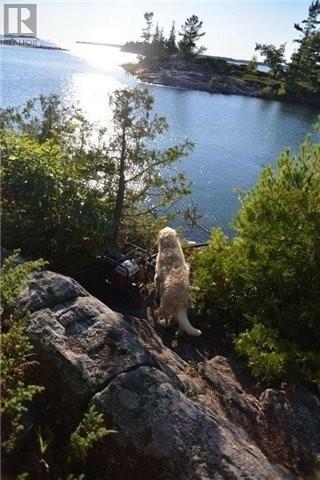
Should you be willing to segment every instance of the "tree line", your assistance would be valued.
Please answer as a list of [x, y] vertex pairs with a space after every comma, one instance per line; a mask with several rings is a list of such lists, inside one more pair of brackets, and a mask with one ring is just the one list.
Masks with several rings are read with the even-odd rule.
[[188, 17], [177, 34], [174, 20], [167, 38], [163, 29], [157, 22], [154, 27], [154, 13], [150, 11], [144, 13], [145, 26], [143, 27], [141, 37], [143, 41], [133, 42], [127, 42], [123, 49], [140, 53], [146, 57], [152, 57], [165, 58], [171, 55], [178, 54], [187, 57], [193, 57], [201, 54], [207, 49], [203, 46], [198, 46], [198, 42], [206, 33], [202, 31], [203, 27], [203, 22], [195, 15]]
[[[286, 61], [285, 54], [286, 44], [284, 43], [279, 46], [270, 43], [256, 43], [255, 51], [260, 53], [264, 62], [270, 69], [269, 74], [264, 75], [275, 83], [266, 86], [266, 94], [269, 88], [271, 94], [277, 92], [277, 96], [292, 92], [298, 92], [314, 94], [320, 92], [320, 32], [319, 28], [320, 18], [320, 0], [313, 0], [309, 7], [307, 17], [299, 23], [294, 23], [294, 28], [299, 34], [293, 41], [298, 46], [291, 56], [290, 61]], [[217, 60], [212, 57], [198, 58], [206, 49], [204, 46], [199, 46], [199, 41], [205, 34], [203, 30], [203, 22], [195, 15], [188, 17], [177, 33], [174, 21], [167, 38], [163, 29], [157, 22], [154, 26], [154, 13], [150, 11], [144, 14], [145, 23], [141, 35], [142, 41], [126, 43], [123, 49], [142, 55], [144, 61], [156, 59], [164, 60], [175, 54], [183, 58], [193, 59], [197, 58], [198, 62], [204, 61], [215, 70]], [[247, 73], [254, 75], [262, 74], [257, 69], [257, 57], [253, 56], [247, 66]], [[219, 73], [234, 74], [231, 65], [225, 63], [224, 70]], [[237, 74], [241, 75], [241, 67], [235, 70]]]
[[[285, 50], [286, 44], [284, 43], [278, 47], [273, 44], [263, 44], [257, 43], [255, 47], [255, 51], [259, 52], [270, 69], [270, 75], [276, 78], [286, 78], [286, 87], [290, 90], [301, 87], [313, 90], [315, 92], [320, 92], [320, 32], [319, 28], [320, 20], [320, 0], [313, 0], [308, 10], [308, 16], [300, 23], [295, 23], [294, 26], [299, 35], [294, 41], [298, 46], [292, 55], [290, 61], [286, 63], [285, 54]], [[251, 66], [255, 67], [255, 57]]]

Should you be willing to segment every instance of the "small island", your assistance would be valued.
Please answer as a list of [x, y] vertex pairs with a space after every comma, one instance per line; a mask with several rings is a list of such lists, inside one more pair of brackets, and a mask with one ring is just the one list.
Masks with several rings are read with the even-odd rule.
[[[231, 94], [265, 98], [315, 106], [320, 106], [320, 34], [314, 14], [312, 4], [309, 8], [308, 18], [300, 24], [295, 24], [294, 28], [300, 32], [300, 38], [295, 39], [299, 48], [293, 53], [289, 63], [285, 58], [285, 43], [277, 47], [271, 44], [256, 44], [255, 48], [261, 55], [264, 61], [259, 63], [254, 55], [250, 61], [238, 61], [234, 59], [204, 55], [205, 47], [197, 45], [199, 39], [206, 34], [202, 31], [203, 23], [196, 15], [187, 18], [178, 35], [182, 38], [177, 42], [175, 21], [167, 39], [164, 34], [163, 29], [157, 24], [153, 31], [153, 12], [146, 12], [144, 16], [146, 24], [142, 31], [142, 41], [129, 41], [122, 47], [122, 51], [139, 54], [139, 63], [128, 63], [121, 65], [125, 70], [144, 82], [185, 89], [193, 89], [212, 93]], [[266, 72], [261, 69], [262, 64], [268, 67]]]

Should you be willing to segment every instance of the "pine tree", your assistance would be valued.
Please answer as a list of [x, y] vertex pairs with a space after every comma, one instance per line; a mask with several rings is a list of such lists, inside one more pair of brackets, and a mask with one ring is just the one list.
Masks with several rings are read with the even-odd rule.
[[163, 57], [165, 57], [166, 56], [168, 52], [165, 38], [163, 28], [161, 28], [160, 31], [159, 35], [158, 50], [158, 56]]
[[167, 41], [167, 49], [169, 54], [171, 55], [177, 53], [178, 49], [176, 43], [176, 37], [175, 26], [175, 22], [173, 22], [172, 25], [170, 32], [169, 37]]
[[180, 52], [184, 55], [187, 56], [199, 55], [205, 51], [205, 47], [201, 47], [197, 48], [196, 43], [201, 37], [205, 35], [205, 32], [200, 32], [202, 28], [203, 24], [196, 15], [192, 15], [192, 16], [186, 19], [185, 23], [181, 26], [182, 32], [179, 32], [179, 34], [182, 38], [178, 44]]
[[153, 33], [152, 41], [148, 48], [147, 47], [146, 56], [149, 57], [158, 57], [162, 58], [167, 56], [168, 51], [167, 50], [166, 42], [164, 36], [163, 29], [161, 28], [160, 30], [158, 23], [157, 23], [154, 34]]
[[[132, 219], [134, 223], [139, 216], [155, 215], [158, 209], [162, 209], [188, 193], [189, 189], [184, 177], [181, 173], [170, 177], [162, 175], [162, 169], [173, 164], [190, 151], [192, 144], [188, 141], [161, 151], [152, 148], [150, 141], [167, 131], [167, 124], [165, 119], [156, 115], [151, 115], [153, 107], [153, 97], [145, 90], [136, 88], [132, 90], [126, 89], [115, 91], [111, 98], [111, 104], [113, 108], [113, 115], [114, 137], [109, 146], [109, 155], [115, 168], [110, 189], [114, 194], [112, 228], [111, 241], [116, 245], [123, 219]], [[109, 179], [110, 174], [105, 172]]]
[[147, 43], [151, 43], [150, 42], [152, 36], [151, 32], [153, 19], [153, 12], [145, 12], [144, 14], [144, 18], [146, 22], [146, 25], [144, 29], [143, 27], [142, 36], [143, 40]]
[[279, 76], [284, 73], [285, 59], [284, 55], [285, 49], [285, 44], [281, 44], [278, 48], [274, 45], [270, 44], [258, 44], [257, 42], [255, 49], [256, 51], [260, 51], [261, 55], [265, 58], [265, 63], [271, 68], [271, 73], [275, 76]]
[[289, 68], [289, 78], [291, 86], [301, 81], [309, 83], [316, 92], [320, 92], [320, 31], [318, 27], [320, 23], [319, 17], [320, 15], [320, 0], [314, 0], [309, 7], [308, 17], [299, 24], [298, 23], [294, 24], [295, 29], [300, 32], [300, 38], [295, 39], [294, 41], [299, 44], [298, 50], [292, 54], [291, 61]]
[[301, 44], [304, 38], [309, 36], [316, 32], [317, 28], [316, 26], [320, 24], [320, 20], [317, 19], [320, 14], [320, 0], [313, 0], [309, 8], [308, 18], [302, 21], [302, 25], [295, 23], [294, 25], [295, 29], [303, 33], [303, 39], [297, 39], [294, 41]]
[[157, 22], [156, 27], [154, 33], [152, 37], [152, 43], [156, 43], [159, 42], [160, 36], [160, 30], [159, 25]]

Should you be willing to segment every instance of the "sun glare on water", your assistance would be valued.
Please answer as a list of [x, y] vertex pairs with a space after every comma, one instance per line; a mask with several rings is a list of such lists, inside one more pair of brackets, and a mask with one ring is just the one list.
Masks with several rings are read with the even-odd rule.
[[121, 52], [119, 48], [92, 45], [74, 44], [70, 50], [70, 54], [74, 55], [87, 63], [89, 67], [87, 71], [83, 72], [79, 72], [74, 75], [70, 87], [72, 97], [77, 99], [81, 107], [90, 121], [107, 123], [111, 118], [111, 110], [109, 106], [109, 96], [114, 90], [136, 85], [136, 80], [125, 72], [121, 66], [123, 63], [136, 61], [136, 56], [131, 54]]

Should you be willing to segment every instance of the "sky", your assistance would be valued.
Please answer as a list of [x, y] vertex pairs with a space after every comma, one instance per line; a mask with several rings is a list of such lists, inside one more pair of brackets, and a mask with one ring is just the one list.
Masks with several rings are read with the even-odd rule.
[[[195, 14], [203, 21], [203, 29], [206, 33], [201, 42], [207, 47], [207, 53], [215, 55], [246, 59], [251, 58], [254, 53], [255, 43], [273, 43], [277, 45], [286, 42], [286, 56], [289, 57], [296, 46], [292, 42], [298, 33], [294, 29], [293, 24], [300, 21], [306, 17], [311, 0], [289, 1], [291, 0], [273, 1], [256, 0], [252, 1], [240, 0], [236, 1], [228, 0], [221, 1], [167, 0], [148, 1], [142, 0], [92, 1], [41, 1], [35, 2], [38, 6], [38, 37], [58, 42], [89, 41], [117, 43], [121, 44], [129, 40], [139, 40], [144, 22], [143, 15], [145, 11], [154, 11], [154, 21], [164, 28], [166, 34], [169, 30], [174, 19], [178, 29], [188, 16]], [[6, 3], [18, 3], [17, 0], [6, 0]], [[31, 3], [32, 0], [20, 1], [19, 3]]]

